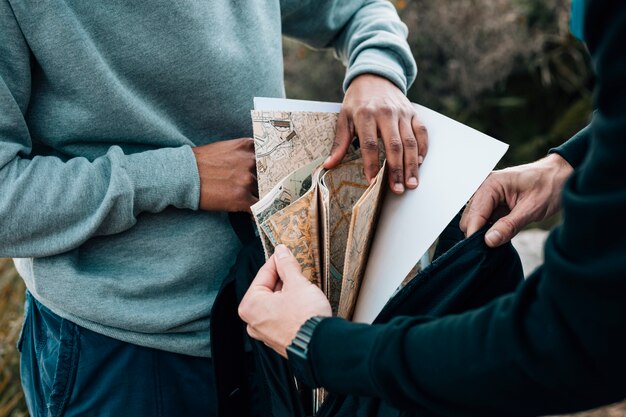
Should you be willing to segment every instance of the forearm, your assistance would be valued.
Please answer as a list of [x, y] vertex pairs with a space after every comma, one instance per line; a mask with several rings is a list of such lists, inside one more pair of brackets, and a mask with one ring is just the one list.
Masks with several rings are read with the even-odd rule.
[[[111, 147], [107, 153], [92, 160], [80, 157], [63, 159], [53, 156], [38, 156], [33, 150], [33, 139], [26, 115], [31, 101], [32, 82], [31, 65], [34, 61], [27, 43], [7, 1], [0, 1], [0, 116], [0, 225], [0, 257], [39, 257], [55, 255], [75, 248], [94, 236], [119, 233], [133, 226], [140, 212], [159, 212], [169, 205], [193, 209], [197, 207], [199, 199], [199, 180], [194, 156], [190, 147], [167, 148], [127, 155], [118, 147]], [[98, 144], [96, 140], [81, 137], [64, 139], [79, 142]]]
[[369, 73], [382, 76], [390, 80], [405, 93], [414, 81], [417, 73], [417, 68], [407, 41], [408, 29], [400, 20], [394, 7], [389, 1], [367, 0], [355, 14], [343, 31], [335, 44], [336, 53], [348, 67], [343, 88], [347, 89], [351, 81], [359, 75]]
[[[92, 161], [82, 158], [73, 158], [65, 162], [55, 157], [36, 156], [31, 159], [24, 159], [15, 155], [0, 166], [0, 222], [4, 225], [0, 230], [0, 255], [15, 257], [38, 257], [54, 255], [77, 247], [91, 237], [119, 233], [133, 226], [138, 215], [143, 212], [160, 212], [169, 205], [181, 208], [196, 209], [199, 201], [199, 181], [194, 157], [191, 148], [187, 146], [179, 148], [167, 148], [125, 156], [119, 147], [112, 147], [107, 154]], [[9, 151], [12, 146], [5, 141], [2, 145], [4, 151]]]
[[[592, 336], [589, 332], [572, 332], [569, 321], [547, 295], [552, 289], [542, 285], [537, 277], [528, 282], [516, 295], [505, 297], [486, 307], [472, 312], [425, 322], [423, 318], [399, 318], [386, 325], [370, 326], [351, 323], [337, 319], [328, 320], [319, 325], [311, 343], [311, 356], [318, 381], [333, 393], [377, 397], [400, 409], [418, 411], [424, 415], [451, 416], [465, 415], [488, 416], [515, 415], [524, 416], [562, 413], [583, 409], [618, 400], [626, 394], [617, 371], [608, 376], [606, 370], [613, 366], [621, 369], [623, 361], [616, 353], [608, 358], [599, 349], [591, 353], [586, 349]], [[608, 329], [598, 320], [599, 327], [595, 329], [601, 336]], [[587, 314], [596, 307], [583, 308]]]
[[388, 0], [331, 1], [319, 2], [315, 1], [297, 2], [284, 0], [281, 2], [283, 13], [283, 33], [316, 48], [333, 48], [336, 54], [348, 68], [344, 84], [344, 90], [348, 87], [351, 81], [359, 75], [369, 73], [382, 76], [393, 82], [405, 93], [416, 77], [417, 69], [407, 41], [408, 29], [400, 20], [394, 7]]

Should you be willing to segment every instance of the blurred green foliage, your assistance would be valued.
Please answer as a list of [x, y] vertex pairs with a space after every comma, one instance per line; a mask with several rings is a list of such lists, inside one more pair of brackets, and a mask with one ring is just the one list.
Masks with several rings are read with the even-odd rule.
[[16, 272], [10, 259], [0, 259], [0, 417], [23, 417], [28, 415], [19, 381], [19, 358], [16, 348], [16, 344], [21, 328], [25, 288], [23, 283]]

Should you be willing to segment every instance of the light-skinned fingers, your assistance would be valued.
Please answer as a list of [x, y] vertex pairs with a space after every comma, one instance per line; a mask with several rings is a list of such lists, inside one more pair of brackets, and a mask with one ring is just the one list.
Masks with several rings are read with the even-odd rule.
[[466, 235], [467, 233], [467, 221], [469, 214], [469, 210], [471, 203], [471, 199], [465, 206], [459, 223], [459, 227], [462, 232]]
[[467, 205], [462, 216], [460, 227], [465, 233], [467, 237], [471, 236], [488, 222], [492, 214], [499, 203], [499, 199], [495, 199], [490, 189], [479, 189]]
[[246, 330], [249, 336], [254, 339], [256, 340], [260, 340], [260, 335], [256, 333], [256, 332], [251, 325], [247, 325], [246, 328]]
[[257, 287], [261, 287], [273, 290], [276, 286], [279, 281], [279, 276], [276, 265], [274, 256], [271, 256], [266, 262], [260, 269], [254, 279], [250, 285], [250, 288]]
[[302, 276], [301, 268], [296, 258], [286, 246], [281, 244], [275, 248], [274, 257], [278, 274], [283, 282], [283, 289], [298, 282], [302, 278], [305, 282], [309, 282]]
[[336, 134], [331, 150], [330, 155], [326, 160], [323, 165], [326, 169], [332, 168], [339, 164], [347, 152], [353, 137], [353, 131], [346, 112], [343, 108], [338, 118]]
[[418, 159], [420, 166], [426, 156], [428, 152], [428, 130], [418, 117], [414, 116], [411, 121], [413, 133], [417, 141], [419, 154]]
[[487, 232], [485, 236], [485, 243], [490, 247], [498, 247], [508, 242], [524, 227], [530, 222], [531, 214], [530, 216], [531, 208], [529, 207], [524, 209], [523, 204], [518, 204], [509, 214], [497, 220], [491, 228]]
[[380, 168], [379, 159], [378, 137], [376, 123], [373, 111], [368, 109], [360, 109], [357, 113], [354, 119], [355, 130], [359, 139], [361, 154], [363, 161], [365, 174], [368, 181], [371, 182], [378, 172]]
[[257, 301], [259, 293], [258, 289], [263, 287], [253, 287], [257, 290], [252, 289], [252, 288], [247, 291], [243, 298], [238, 307], [238, 314], [241, 319], [246, 323], [250, 323], [254, 316], [257, 309], [255, 306], [258, 305]]
[[413, 189], [417, 187], [419, 182], [418, 169], [419, 165], [418, 160], [418, 153], [419, 149], [417, 140], [413, 133], [413, 131], [409, 122], [405, 120], [400, 120], [400, 135], [402, 139], [403, 147], [404, 171], [404, 176], [406, 187]]

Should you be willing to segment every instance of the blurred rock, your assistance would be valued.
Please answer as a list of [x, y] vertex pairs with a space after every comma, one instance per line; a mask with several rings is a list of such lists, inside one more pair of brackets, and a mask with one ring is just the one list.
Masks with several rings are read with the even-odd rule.
[[540, 265], [542, 264], [544, 259], [543, 254], [543, 248], [549, 232], [541, 229], [529, 229], [521, 232], [512, 239], [512, 243], [520, 255], [521, 260], [525, 277], [529, 275]]

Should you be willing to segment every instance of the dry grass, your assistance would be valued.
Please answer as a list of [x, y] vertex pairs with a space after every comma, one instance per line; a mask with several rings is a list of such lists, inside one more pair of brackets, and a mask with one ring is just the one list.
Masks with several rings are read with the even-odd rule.
[[21, 329], [24, 297], [24, 284], [15, 271], [11, 259], [0, 259], [0, 417], [23, 417], [28, 415], [19, 381], [19, 358], [16, 347], [17, 340]]

